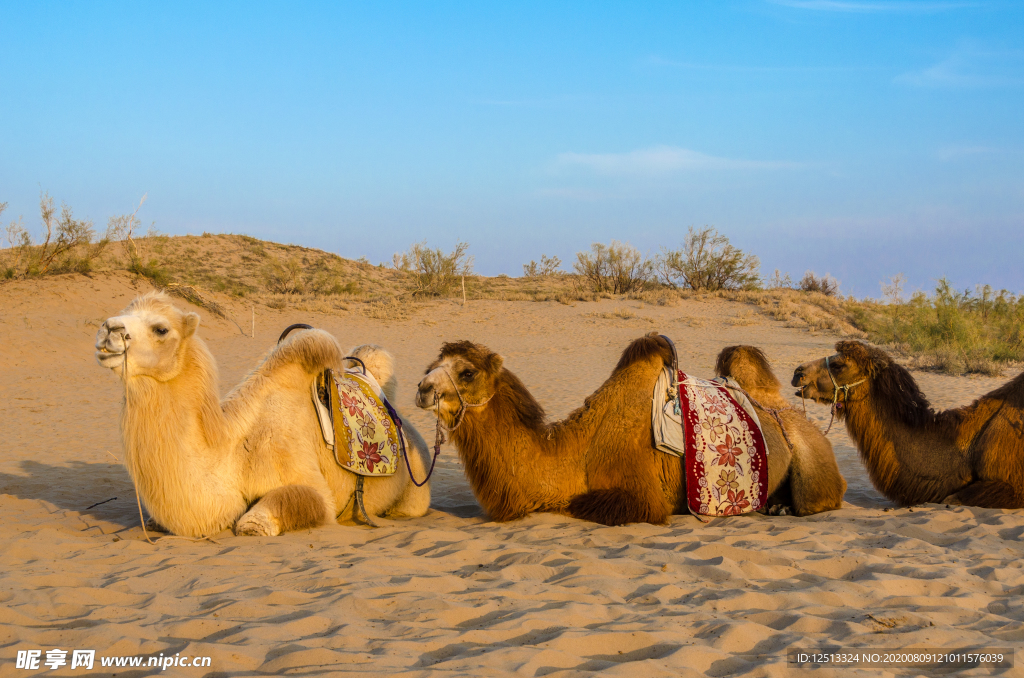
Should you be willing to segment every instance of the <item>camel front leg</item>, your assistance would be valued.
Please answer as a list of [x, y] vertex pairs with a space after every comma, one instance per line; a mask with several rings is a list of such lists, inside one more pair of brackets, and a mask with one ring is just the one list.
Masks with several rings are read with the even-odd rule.
[[1024, 508], [1024, 500], [1018, 496], [1011, 485], [1003, 481], [993, 480], [984, 480], [971, 483], [945, 499], [944, 503], [954, 505], [974, 506], [987, 508], [1010, 509]]
[[236, 535], [259, 536], [274, 536], [288, 531], [318, 527], [329, 520], [329, 508], [322, 495], [313, 488], [305, 485], [288, 485], [273, 489], [257, 501], [237, 522], [235, 529]]

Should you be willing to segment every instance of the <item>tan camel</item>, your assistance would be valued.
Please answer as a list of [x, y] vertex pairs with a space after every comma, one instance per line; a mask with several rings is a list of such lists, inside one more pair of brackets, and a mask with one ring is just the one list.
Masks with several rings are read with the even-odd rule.
[[[626, 348], [608, 380], [577, 409], [560, 422], [546, 423], [543, 409], [516, 376], [503, 366], [502, 357], [483, 346], [466, 341], [443, 344], [439, 358], [429, 366], [417, 392], [417, 406], [435, 411], [450, 430], [476, 498], [495, 521], [513, 520], [537, 511], [557, 512], [608, 525], [638, 522], [665, 523], [673, 513], [686, 512], [685, 476], [680, 459], [657, 450], [652, 443], [651, 398], [660, 372], [672, 362], [672, 351], [665, 339], [654, 333], [634, 341]], [[769, 494], [773, 494], [788, 477], [791, 456], [784, 440], [769, 427], [766, 431], [769, 448]]]
[[[312, 380], [325, 368], [342, 369], [344, 357], [334, 337], [320, 330], [297, 331], [272, 349], [251, 373], [222, 400], [218, 397], [217, 368], [212, 355], [196, 332], [200, 316], [177, 309], [163, 293], [152, 293], [136, 298], [120, 315], [106, 320], [96, 334], [97, 362], [122, 378], [126, 389], [121, 418], [124, 462], [152, 519], [173, 533], [191, 537], [210, 536], [234, 525], [237, 534], [268, 535], [312, 527], [354, 514], [355, 475], [339, 467], [322, 437], [311, 397]], [[365, 506], [370, 515], [421, 516], [429, 509], [429, 487], [415, 488], [403, 463], [396, 475], [365, 479]], [[363, 346], [355, 350], [390, 398], [394, 397], [393, 357], [378, 346]], [[426, 444], [412, 426], [406, 423], [410, 463], [417, 478], [425, 478]]]
[[783, 474], [784, 479], [767, 499], [772, 511], [803, 516], [840, 508], [847, 485], [839, 470], [831, 444], [818, 427], [791, 406], [782, 394], [782, 386], [774, 374], [764, 353], [756, 347], [740, 345], [725, 348], [719, 353], [716, 363], [716, 374], [734, 379], [748, 395], [756, 411], [769, 448], [769, 479]]
[[836, 344], [837, 354], [798, 366], [791, 381], [805, 397], [824, 403], [836, 403], [835, 417], [845, 422], [847, 430], [856, 444], [874, 486], [889, 499], [904, 506], [930, 502], [997, 508], [1024, 508], [1024, 373], [965, 407], [935, 412], [909, 372], [882, 350], [857, 341], [841, 341]]

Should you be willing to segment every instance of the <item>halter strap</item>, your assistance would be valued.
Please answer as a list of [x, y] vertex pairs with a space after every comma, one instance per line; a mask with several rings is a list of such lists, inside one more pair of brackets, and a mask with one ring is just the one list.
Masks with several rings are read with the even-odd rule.
[[842, 404], [839, 400], [839, 395], [841, 391], [844, 396], [844, 402], [849, 401], [849, 392], [851, 388], [865, 382], [866, 378], [850, 384], [839, 385], [831, 373], [828, 355], [824, 358], [826, 370], [834, 387], [834, 393], [830, 409], [831, 415], [829, 425], [825, 433], [829, 433], [834, 422], [835, 415], [838, 410], [842, 409]]
[[455, 418], [454, 425], [450, 428], [442, 423], [439, 413], [439, 399], [435, 388], [435, 415], [437, 419], [438, 426], [443, 427], [446, 432], [451, 433], [458, 429], [463, 421], [466, 410], [472, 407], [481, 407], [485, 405], [493, 398], [494, 394], [482, 401], [478, 403], [469, 403], [463, 397], [456, 382], [447, 368], [442, 365], [435, 369], [442, 369], [451, 382], [459, 401], [460, 406]]

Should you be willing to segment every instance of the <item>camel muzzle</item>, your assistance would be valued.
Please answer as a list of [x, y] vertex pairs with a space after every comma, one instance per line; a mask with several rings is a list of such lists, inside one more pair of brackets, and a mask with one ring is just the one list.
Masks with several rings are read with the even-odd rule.
[[108, 319], [101, 326], [97, 334], [96, 347], [96, 358], [100, 364], [106, 366], [113, 359], [122, 360], [124, 354], [130, 346], [131, 338], [126, 326], [118, 322], [112, 323]]
[[430, 409], [434, 407], [434, 398], [433, 400], [434, 387], [421, 381], [417, 386], [417, 393], [415, 401], [417, 406], [422, 409]]

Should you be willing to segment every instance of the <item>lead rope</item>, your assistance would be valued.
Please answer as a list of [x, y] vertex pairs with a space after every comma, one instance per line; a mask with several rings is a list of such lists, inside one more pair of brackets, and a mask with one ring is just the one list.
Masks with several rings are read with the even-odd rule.
[[[149, 537], [141, 505], [141, 501], [137, 486], [132, 478], [140, 520], [140, 525], [144, 534], [145, 540], [150, 544], [156, 546], [157, 544]], [[128, 347], [126, 343], [123, 359], [122, 379], [125, 389], [125, 404], [126, 408], [128, 404], [128, 384], [127, 380], [128, 370], [127, 356], [128, 352]], [[198, 539], [176, 535], [168, 535], [160, 539], [182, 539], [194, 542], [203, 541], [205, 540], [218, 544], [220, 543], [208, 536], [204, 536]], [[131, 338], [126, 334], [125, 339]]]
[[449, 427], [442, 423], [439, 413], [439, 399], [435, 388], [434, 393], [435, 414], [437, 421], [437, 434], [436, 438], [441, 441], [435, 444], [438, 450], [441, 443], [445, 442], [444, 435], [440, 433], [442, 427], [449, 434], [457, 430], [462, 423], [467, 409], [473, 407], [483, 407], [493, 398], [494, 394], [479, 403], [469, 403], [464, 400], [454, 379], [446, 367], [440, 367], [448, 377], [459, 400], [460, 407], [455, 417], [455, 422], [453, 426]]
[[781, 417], [782, 412], [793, 409], [792, 407], [780, 408], [770, 408], [760, 403], [744, 390], [740, 387], [739, 391], [745, 395], [754, 407], [771, 414], [779, 426], [785, 440], [791, 451], [794, 452], [794, 445], [789, 437]]
[[[440, 399], [437, 389], [433, 389], [433, 402], [435, 414], [435, 434], [434, 453], [430, 470], [422, 483], [417, 483], [413, 477], [413, 482], [418, 486], [425, 484], [432, 474], [439, 456], [441, 446], [448, 441], [444, 432], [451, 433], [458, 429], [462, 422], [467, 408], [472, 407], [481, 407], [487, 404], [494, 394], [479, 403], [467, 403], [463, 398], [454, 379], [446, 368], [442, 368], [452, 384], [460, 403], [460, 407], [453, 426], [449, 428], [442, 423], [439, 409]], [[409, 472], [412, 478], [412, 472], [410, 467]]]
[[[124, 338], [125, 348], [123, 355], [122, 379], [125, 390], [125, 407], [128, 408], [128, 364], [127, 359], [129, 346], [127, 342], [130, 337], [126, 334]], [[145, 521], [141, 507], [141, 500], [133, 477], [133, 487], [137, 501], [141, 527], [147, 542], [152, 545], [157, 545], [150, 538], [145, 525]]]
[[[403, 425], [401, 420], [396, 411], [384, 395], [381, 392], [381, 399], [391, 418], [395, 422], [401, 447], [401, 455], [404, 459], [411, 480], [416, 487], [421, 487], [427, 483], [432, 475], [440, 452], [440, 445], [444, 442], [443, 438], [439, 441], [435, 441], [434, 451], [434, 455], [429, 469], [426, 476], [423, 481], [417, 481], [414, 476], [409, 459], [409, 455], [405, 445], [405, 437], [402, 429]], [[365, 364], [361, 359], [353, 356], [348, 356], [343, 360], [348, 360], [359, 363], [365, 376], [367, 372]], [[437, 397], [435, 392], [435, 409], [437, 402]]]
[[859, 381], [851, 384], [839, 385], [834, 378], [831, 372], [829, 364], [829, 357], [824, 358], [826, 370], [834, 387], [834, 393], [830, 410], [831, 415], [829, 425], [825, 432], [826, 436], [831, 430], [837, 412], [843, 408], [843, 403], [838, 400], [841, 390], [844, 396], [844, 402], [849, 399], [849, 390], [853, 387], [863, 383], [865, 379]]

